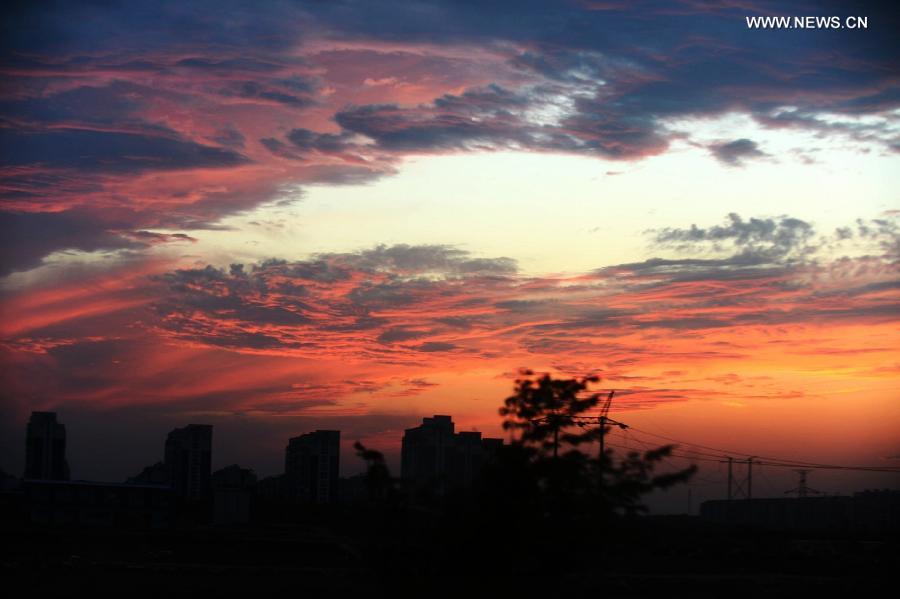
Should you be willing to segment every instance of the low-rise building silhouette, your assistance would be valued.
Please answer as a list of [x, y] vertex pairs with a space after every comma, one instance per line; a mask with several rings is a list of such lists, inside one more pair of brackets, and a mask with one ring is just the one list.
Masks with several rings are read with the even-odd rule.
[[256, 486], [256, 495], [265, 501], [271, 503], [275, 503], [283, 500], [286, 495], [286, 483], [284, 474], [279, 474], [265, 477], [259, 480]]
[[250, 521], [252, 504], [257, 477], [252, 470], [233, 464], [217, 471], [212, 474], [213, 501], [213, 523], [218, 524], [245, 524]]
[[24, 478], [35, 480], [56, 480], [63, 481], [70, 479], [69, 467], [66, 458], [66, 430], [64, 425], [58, 422], [56, 413], [34, 411], [27, 425], [26, 440], [26, 454]]
[[289, 500], [302, 503], [323, 504], [332, 504], [338, 502], [338, 486], [340, 451], [340, 431], [332, 430], [319, 430], [291, 438], [286, 448], [284, 489]]
[[371, 500], [370, 492], [366, 482], [367, 477], [365, 473], [359, 473], [351, 476], [340, 478], [338, 483], [339, 487], [339, 497], [341, 505], [350, 506], [357, 506], [365, 504]]
[[174, 497], [171, 489], [166, 486], [77, 481], [26, 480], [23, 484], [23, 492], [30, 522], [46, 525], [114, 527], [121, 528], [162, 528], [170, 526], [172, 522]]
[[851, 496], [828, 496], [781, 498], [761, 498], [730, 500], [711, 500], [701, 504], [700, 516], [705, 520], [721, 524], [772, 530], [813, 532], [818, 531], [879, 533], [900, 532], [900, 490], [875, 490], [855, 493]]
[[481, 432], [455, 432], [455, 426], [450, 416], [436, 415], [425, 419], [419, 427], [406, 429], [402, 440], [401, 459], [401, 477], [415, 495], [422, 497], [430, 495], [441, 496], [451, 489], [470, 487], [484, 465], [502, 446], [502, 439], [482, 438]]
[[146, 467], [138, 474], [126, 480], [126, 484], [161, 485], [169, 486], [169, 473], [165, 463], [161, 462], [156, 463]]
[[16, 490], [20, 487], [20, 480], [16, 477], [0, 469], [0, 493], [12, 492]]

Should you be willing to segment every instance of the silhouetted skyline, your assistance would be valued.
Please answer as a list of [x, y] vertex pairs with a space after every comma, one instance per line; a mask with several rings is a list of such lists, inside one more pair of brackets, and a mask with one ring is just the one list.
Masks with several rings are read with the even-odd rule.
[[[342, 468], [341, 455], [347, 453], [338, 430], [318, 430], [291, 436], [281, 452], [282, 469], [262, 477], [243, 460], [213, 469], [214, 455], [212, 449], [213, 425], [191, 424], [170, 430], [165, 437], [161, 460], [139, 469], [133, 463], [130, 468], [139, 473], [124, 480], [104, 478], [90, 480], [78, 479], [78, 483], [95, 484], [157, 486], [171, 488], [174, 498], [189, 502], [211, 502], [216, 476], [223, 488], [254, 488], [260, 479], [260, 493], [300, 505], [327, 505], [340, 503], [341, 481], [351, 479], [363, 469], [363, 463], [353, 454]], [[676, 452], [667, 462], [669, 468], [678, 464], [700, 466], [700, 486], [692, 480], [687, 489], [687, 506], [682, 497], [657, 497], [656, 510], [677, 513], [699, 513], [697, 506], [708, 500], [775, 498], [797, 493], [797, 489], [780, 490], [772, 486], [772, 478], [778, 471], [800, 474], [800, 485], [806, 490], [806, 476], [812, 471], [821, 476], [831, 470], [849, 471], [866, 477], [857, 480], [876, 481], [862, 488], [897, 488], [898, 470], [889, 467], [807, 464], [807, 469], [797, 469], [803, 464], [784, 459], [765, 457], [756, 459], [756, 495], [752, 494], [749, 463], [712, 453], [715, 448], [688, 445]], [[503, 439], [482, 438], [480, 431], [456, 431], [451, 415], [424, 417], [419, 426], [406, 429], [401, 439], [400, 461], [392, 466], [400, 481], [404, 481], [411, 499], [440, 498], [452, 490], [469, 488], [503, 445]], [[66, 427], [53, 412], [35, 412], [25, 427], [27, 454], [21, 480], [69, 481], [68, 458], [65, 447]], [[662, 437], [652, 435], [643, 441], [633, 437], [607, 439], [608, 447], [619, 455], [650, 449], [647, 441], [658, 443]], [[814, 493], [826, 498], [859, 491], [857, 489]], [[50, 459], [38, 460], [46, 447], [54, 448]], [[124, 448], [106, 446], [105, 450], [121, 453]], [[361, 489], [349, 488], [350, 495], [360, 496]], [[219, 514], [219, 518], [225, 521], [236, 516]], [[14, 470], [6, 473], [17, 477]], [[800, 492], [801, 499], [809, 493]]]

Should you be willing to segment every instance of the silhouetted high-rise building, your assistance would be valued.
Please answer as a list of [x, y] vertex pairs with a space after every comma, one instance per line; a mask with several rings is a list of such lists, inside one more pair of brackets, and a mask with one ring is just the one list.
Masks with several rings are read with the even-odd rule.
[[339, 458], [340, 454], [340, 431], [328, 430], [317, 430], [317, 431], [291, 438], [286, 449], [285, 464], [286, 494], [292, 500], [306, 503], [325, 504], [336, 503], [338, 499]]
[[27, 428], [26, 441], [26, 460], [24, 478], [39, 480], [69, 480], [70, 473], [66, 457], [66, 433], [65, 426], [58, 422], [54, 412], [32, 412]]
[[455, 426], [450, 416], [436, 415], [430, 418], [425, 418], [419, 427], [406, 429], [402, 440], [401, 461], [401, 478], [419, 494], [424, 493], [442, 495], [451, 488], [470, 486], [487, 460], [494, 455], [502, 444], [502, 439], [481, 438], [481, 432], [455, 432]]
[[442, 493], [447, 468], [446, 463], [448, 454], [455, 441], [455, 426], [450, 416], [436, 415], [430, 418], [425, 418], [419, 427], [406, 429], [402, 440], [401, 459], [401, 476], [403, 480], [421, 484], [434, 484], [438, 493]]
[[185, 427], [173, 430], [168, 434], [165, 445], [165, 464], [169, 479], [169, 483], [178, 496], [191, 501], [203, 500], [210, 496], [211, 484], [211, 461], [212, 425], [191, 424]]

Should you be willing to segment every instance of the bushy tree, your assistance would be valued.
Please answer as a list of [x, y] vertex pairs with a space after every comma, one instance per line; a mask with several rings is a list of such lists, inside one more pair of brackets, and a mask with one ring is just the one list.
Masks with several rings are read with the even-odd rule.
[[642, 497], [653, 490], [666, 488], [688, 480], [696, 470], [696, 466], [660, 474], [655, 472], [659, 463], [670, 455], [674, 446], [668, 445], [642, 452], [631, 452], [619, 457], [613, 449], [607, 448], [602, 455], [585, 453], [581, 448], [599, 440], [608, 430], [601, 429], [601, 425], [584, 417], [600, 403], [601, 395], [588, 388], [600, 380], [596, 376], [568, 379], [555, 379], [548, 374], [537, 376], [531, 371], [522, 371], [522, 377], [516, 380], [514, 394], [506, 399], [499, 412], [504, 418], [504, 429], [519, 433], [496, 466], [514, 471], [530, 478], [532, 482], [519, 481], [518, 487], [534, 489], [533, 503], [541, 508], [542, 515], [555, 518], [580, 519], [604, 519], [616, 514], [631, 515], [643, 511]]
[[504, 418], [503, 429], [521, 432], [517, 443], [537, 447], [543, 457], [550, 452], [556, 455], [560, 444], [575, 446], [594, 440], [598, 434], [588, 429], [573, 433], [571, 429], [576, 426], [578, 417], [597, 406], [601, 396], [597, 392], [583, 397], [590, 384], [599, 381], [599, 377], [594, 376], [577, 379], [554, 379], [548, 374], [533, 379], [532, 371], [525, 370], [520, 373], [525, 377], [516, 380], [515, 394], [507, 398], [499, 411]]

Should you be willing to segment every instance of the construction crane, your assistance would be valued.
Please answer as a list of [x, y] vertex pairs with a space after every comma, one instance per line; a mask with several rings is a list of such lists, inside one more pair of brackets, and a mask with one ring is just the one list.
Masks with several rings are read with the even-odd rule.
[[601, 413], [597, 420], [599, 424], [599, 437], [600, 451], [599, 456], [602, 462], [605, 455], [605, 444], [604, 442], [607, 425], [616, 426], [623, 430], [628, 429], [627, 425], [612, 419], [608, 416], [615, 390], [611, 390], [604, 404], [601, 409]]

